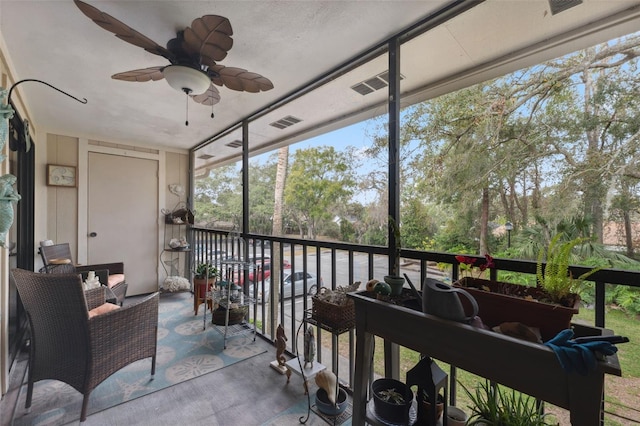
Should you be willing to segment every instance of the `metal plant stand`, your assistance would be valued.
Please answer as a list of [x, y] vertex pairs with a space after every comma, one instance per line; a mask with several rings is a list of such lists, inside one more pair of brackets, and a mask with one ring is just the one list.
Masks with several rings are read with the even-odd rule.
[[[250, 263], [234, 260], [223, 260], [221, 264], [223, 268], [226, 286], [220, 283], [220, 289], [214, 292], [212, 296], [214, 301], [225, 310], [225, 318], [224, 325], [220, 325], [213, 323], [215, 328], [223, 334], [224, 338], [224, 347], [226, 350], [227, 339], [237, 336], [252, 333], [254, 342], [256, 338], [256, 333], [255, 322], [252, 324], [247, 321], [250, 306], [254, 303], [253, 299], [240, 290], [234, 290], [236, 280], [244, 270], [251, 267]], [[233, 320], [231, 324], [230, 321], [231, 310], [237, 310], [246, 311], [243, 318], [237, 323]], [[215, 315], [215, 311], [211, 316]]]
[[[304, 361], [299, 354], [295, 359], [290, 360], [286, 364], [291, 370], [293, 363], [297, 363], [300, 370], [292, 369], [292, 370], [302, 376], [307, 391], [308, 407], [306, 416], [301, 416], [298, 421], [303, 424], [309, 421], [311, 410], [326, 422], [335, 426], [340, 425], [350, 418], [352, 413], [352, 404], [349, 402], [347, 407], [344, 412], [333, 416], [320, 412], [315, 405], [311, 405], [311, 395], [306, 385], [307, 381], [320, 371], [325, 370], [325, 366], [317, 362], [314, 364], [319, 364], [320, 368], [314, 368], [313, 376], [307, 378], [302, 364]], [[296, 339], [295, 344], [296, 354], [300, 353], [298, 349], [298, 340], [301, 330], [303, 330], [305, 325], [311, 325], [331, 333], [334, 341], [336, 341], [339, 335], [346, 332], [351, 331], [353, 327], [337, 329], [329, 326], [312, 317], [311, 310], [306, 310], [296, 333]], [[336, 355], [333, 360], [333, 364], [335, 368], [336, 380], [336, 394], [338, 394], [340, 389], [339, 368], [339, 363]], [[322, 349], [318, 348], [317, 353]]]

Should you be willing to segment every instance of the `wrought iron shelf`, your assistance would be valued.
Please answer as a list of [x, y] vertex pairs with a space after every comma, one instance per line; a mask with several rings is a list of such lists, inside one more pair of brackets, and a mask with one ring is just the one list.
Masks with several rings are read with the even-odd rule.
[[339, 335], [354, 329], [354, 327], [348, 327], [338, 328], [332, 327], [324, 323], [313, 316], [310, 310], [305, 311], [305, 320], [306, 322], [322, 329], [332, 334]]
[[[224, 324], [217, 324], [213, 322], [213, 312], [212, 315], [212, 324], [216, 330], [224, 336], [224, 347], [226, 350], [227, 344], [227, 339], [242, 335], [253, 334], [253, 340], [256, 341], [256, 330], [255, 323], [247, 322], [250, 306], [255, 304], [255, 300], [244, 293], [240, 290], [237, 295], [232, 295], [233, 292], [230, 287], [233, 283], [233, 278], [241, 273], [243, 269], [249, 267], [250, 263], [234, 260], [222, 260], [221, 264], [225, 273], [225, 280], [227, 283], [227, 288], [213, 291], [206, 297], [211, 298], [214, 306], [217, 305], [225, 310], [225, 319]], [[242, 309], [243, 319], [237, 323], [236, 320], [230, 321], [230, 313], [235, 309]], [[205, 311], [203, 328], [206, 328], [207, 316]]]
[[[299, 417], [299, 422], [303, 424], [309, 420], [311, 412], [313, 412], [326, 422], [335, 426], [341, 425], [352, 416], [352, 402], [349, 402], [345, 411], [334, 416], [323, 413], [317, 408], [316, 404], [311, 404], [311, 394], [307, 391], [308, 403], [307, 415]], [[298, 341], [301, 331], [305, 325], [313, 325], [332, 334], [334, 339], [339, 335], [354, 329], [354, 327], [342, 328], [335, 328], [323, 323], [316, 318], [313, 317], [311, 308], [304, 311], [303, 319], [297, 329], [295, 343], [296, 353], [299, 354], [298, 345]], [[335, 358], [333, 364], [335, 371], [337, 386], [345, 390], [350, 390], [340, 383], [339, 372], [339, 361]], [[306, 382], [309, 378], [305, 377], [304, 369], [302, 368], [300, 356], [286, 363], [288, 364], [296, 360], [300, 365], [300, 373], [305, 383], [305, 389], [307, 389]], [[325, 369], [324, 365], [320, 364], [323, 370]]]

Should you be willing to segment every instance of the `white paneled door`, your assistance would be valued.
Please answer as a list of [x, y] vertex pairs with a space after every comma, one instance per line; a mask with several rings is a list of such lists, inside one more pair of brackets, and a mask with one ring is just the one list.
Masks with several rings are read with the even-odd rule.
[[123, 261], [128, 288], [127, 296], [155, 292], [158, 286], [158, 259], [157, 252], [158, 236], [157, 232], [158, 202], [158, 161], [154, 160], [89, 152], [88, 163], [88, 224], [87, 246], [88, 264]]

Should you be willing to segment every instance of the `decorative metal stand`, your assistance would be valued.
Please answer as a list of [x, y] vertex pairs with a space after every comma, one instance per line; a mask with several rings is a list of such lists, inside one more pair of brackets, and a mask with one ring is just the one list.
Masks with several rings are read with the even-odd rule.
[[[225, 318], [224, 325], [214, 322], [215, 311], [212, 312], [212, 322], [215, 328], [223, 334], [224, 338], [224, 347], [226, 350], [227, 339], [233, 337], [244, 334], [253, 333], [254, 342], [256, 338], [256, 332], [255, 321], [252, 325], [245, 320], [249, 313], [250, 307], [256, 301], [235, 284], [244, 272], [253, 269], [253, 264], [246, 261], [247, 247], [245, 241], [238, 232], [230, 232], [228, 235], [228, 241], [235, 252], [235, 257], [221, 260], [220, 265], [223, 280], [218, 283], [219, 290], [212, 292], [211, 296], [213, 305], [218, 304], [220, 308], [225, 309]], [[230, 314], [233, 309], [238, 309], [244, 313], [243, 318], [239, 321], [230, 321]], [[206, 310], [205, 312], [205, 328], [206, 326]]]
[[[335, 416], [331, 416], [321, 412], [317, 408], [312, 410], [311, 398], [311, 394], [306, 386], [307, 381], [320, 371], [324, 370], [326, 367], [318, 362], [314, 362], [313, 376], [307, 378], [303, 366], [304, 358], [302, 360], [300, 355], [286, 363], [290, 368], [293, 363], [297, 362], [299, 370], [295, 369], [293, 371], [300, 374], [302, 377], [307, 391], [308, 407], [306, 416], [301, 416], [298, 421], [304, 425], [309, 419], [311, 410], [326, 422], [335, 426], [342, 424], [351, 417], [352, 409], [351, 403], [349, 403], [345, 411]], [[298, 347], [298, 339], [301, 332], [305, 325], [317, 326], [315, 328], [324, 330], [332, 334], [334, 339], [337, 339], [338, 335], [352, 330], [353, 327], [338, 329], [333, 328], [323, 324], [312, 317], [311, 310], [306, 310], [296, 333], [296, 340], [295, 342], [296, 354], [300, 354]], [[336, 382], [336, 394], [338, 394], [340, 389], [339, 368], [337, 353], [333, 365], [335, 366]], [[321, 348], [319, 346], [316, 352], [320, 352]]]
[[221, 289], [213, 295], [220, 307], [225, 309], [225, 325], [220, 327], [224, 327], [224, 348], [226, 349], [227, 339], [235, 336], [249, 333], [253, 333], [253, 339], [255, 342], [256, 336], [255, 322], [252, 326], [244, 320], [237, 324], [230, 324], [230, 313], [232, 309], [247, 309], [246, 315], [248, 315], [248, 309], [254, 300], [240, 290], [235, 289], [234, 278], [239, 277], [239, 274], [249, 267], [248, 263], [242, 261], [230, 260], [223, 260], [221, 263], [226, 272], [225, 278], [226, 282], [226, 288], [221, 285]]

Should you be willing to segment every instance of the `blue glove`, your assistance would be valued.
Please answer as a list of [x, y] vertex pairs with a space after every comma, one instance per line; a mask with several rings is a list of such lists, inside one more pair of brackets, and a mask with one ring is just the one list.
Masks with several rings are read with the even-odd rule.
[[556, 336], [544, 344], [552, 349], [556, 355], [564, 371], [570, 373], [575, 369], [578, 374], [585, 375], [597, 368], [598, 361], [595, 356], [594, 352], [598, 352], [606, 355], [611, 355], [617, 352], [617, 347], [610, 342], [602, 341], [593, 341], [582, 343], [577, 343], [570, 340], [574, 334], [573, 330], [567, 328], [556, 335]]
[[566, 329], [557, 334], [556, 336], [544, 344], [552, 349], [556, 355], [564, 371], [570, 373], [574, 368], [581, 373], [586, 370], [586, 365], [581, 353], [578, 349], [574, 348], [572, 344], [568, 341], [573, 337], [574, 332], [570, 329]]

